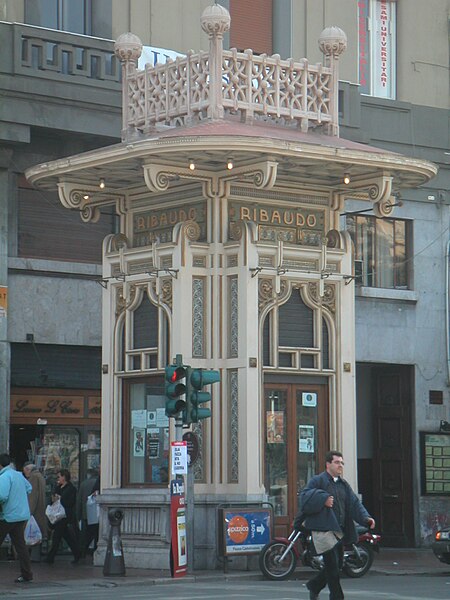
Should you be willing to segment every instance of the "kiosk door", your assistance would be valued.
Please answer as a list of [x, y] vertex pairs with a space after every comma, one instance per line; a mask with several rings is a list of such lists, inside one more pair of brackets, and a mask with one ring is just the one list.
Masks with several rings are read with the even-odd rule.
[[298, 495], [310, 477], [324, 469], [324, 458], [328, 448], [329, 438], [328, 415], [328, 400], [327, 387], [323, 385], [267, 384], [265, 388], [264, 423], [265, 465], [265, 487], [275, 512], [275, 535], [285, 535], [289, 533], [292, 521], [298, 511]]

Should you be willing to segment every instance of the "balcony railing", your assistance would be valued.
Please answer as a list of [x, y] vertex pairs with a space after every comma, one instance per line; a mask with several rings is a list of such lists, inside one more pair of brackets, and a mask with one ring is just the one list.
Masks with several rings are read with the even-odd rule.
[[119, 61], [115, 55], [112, 41], [98, 38], [21, 24], [12, 24], [0, 23], [1, 31], [6, 27], [12, 27], [14, 51], [13, 74], [40, 77], [66, 82], [68, 81], [103, 87], [113, 87], [117, 89], [116, 84], [120, 84], [121, 72]]
[[296, 125], [305, 133], [312, 127], [322, 126], [329, 135], [338, 135], [338, 57], [346, 48], [345, 34], [337, 28], [326, 28], [319, 39], [319, 45], [325, 56], [325, 64], [309, 64], [306, 59], [296, 61], [292, 59], [284, 60], [278, 56], [254, 55], [252, 51], [223, 50], [222, 37], [225, 30], [224, 21], [217, 23], [216, 15], [212, 15], [213, 24], [203, 22], [206, 11], [222, 11], [218, 20], [225, 15], [223, 7], [216, 5], [207, 9], [202, 17], [202, 27], [209, 34], [210, 42], [209, 52], [189, 53], [165, 64], [148, 65], [142, 70], [136, 69], [136, 60], [140, 56], [142, 45], [139, 39], [130, 33], [120, 36], [115, 45], [116, 53], [122, 63], [123, 95], [123, 140], [148, 134], [158, 125], [173, 126], [183, 126], [205, 119], [222, 119], [237, 114], [244, 123], [259, 119], [274, 121], [280, 125]]

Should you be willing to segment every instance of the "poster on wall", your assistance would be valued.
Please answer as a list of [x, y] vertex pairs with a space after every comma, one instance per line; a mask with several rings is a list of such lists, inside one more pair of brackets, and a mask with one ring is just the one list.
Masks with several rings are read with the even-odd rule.
[[267, 431], [267, 443], [284, 443], [284, 411], [267, 411], [266, 415]]
[[311, 392], [303, 392], [302, 395], [302, 405], [306, 407], [316, 407], [317, 405], [317, 393]]
[[159, 436], [159, 428], [152, 428], [147, 430], [147, 456], [151, 459], [155, 459], [159, 458], [160, 443]]
[[147, 425], [147, 411], [144, 409], [140, 409], [138, 410], [132, 410], [131, 415], [131, 424], [132, 428], [145, 428]]
[[299, 452], [306, 453], [314, 453], [315, 449], [315, 434], [313, 425], [299, 425]]
[[135, 429], [133, 432], [133, 457], [144, 457], [145, 451], [144, 452], [145, 429]]

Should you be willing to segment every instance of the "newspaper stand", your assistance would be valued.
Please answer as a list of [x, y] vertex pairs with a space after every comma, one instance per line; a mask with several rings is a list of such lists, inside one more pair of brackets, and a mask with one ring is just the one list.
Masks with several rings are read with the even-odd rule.
[[218, 555], [223, 558], [223, 567], [224, 573], [228, 573], [228, 563], [231, 556], [256, 555], [272, 539], [273, 523], [273, 506], [268, 503], [228, 503], [217, 506]]

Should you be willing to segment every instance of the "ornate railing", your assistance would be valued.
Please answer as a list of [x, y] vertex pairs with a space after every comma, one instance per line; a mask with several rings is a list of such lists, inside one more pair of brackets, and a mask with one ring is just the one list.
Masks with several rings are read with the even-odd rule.
[[212, 5], [202, 14], [202, 28], [208, 33], [210, 42], [209, 52], [192, 53], [165, 64], [147, 65], [144, 70], [136, 70], [136, 62], [142, 51], [141, 40], [132, 34], [121, 35], [115, 45], [115, 51], [122, 63], [123, 93], [123, 140], [150, 133], [157, 125], [178, 126], [205, 119], [220, 119], [234, 113], [246, 122], [261, 118], [273, 120], [282, 125], [295, 123], [304, 133], [311, 127], [323, 125], [326, 132], [338, 136], [338, 59], [346, 47], [346, 36], [340, 29], [333, 27], [324, 30], [319, 39], [319, 45], [325, 56], [324, 64], [310, 65], [307, 60], [283, 60], [278, 56], [254, 55], [252, 51], [223, 50], [223, 34], [229, 27], [229, 14], [221, 5]]
[[12, 24], [13, 32], [14, 56], [13, 73], [29, 76], [33, 76], [61, 81], [75, 81], [86, 84], [108, 87], [120, 82], [121, 76], [120, 64], [114, 53], [113, 42], [108, 40], [20, 24]]

